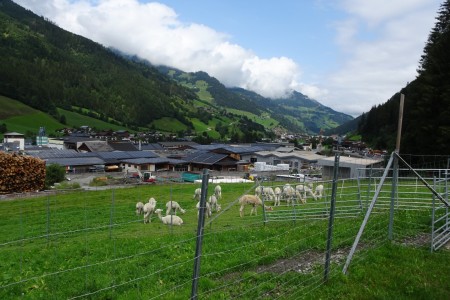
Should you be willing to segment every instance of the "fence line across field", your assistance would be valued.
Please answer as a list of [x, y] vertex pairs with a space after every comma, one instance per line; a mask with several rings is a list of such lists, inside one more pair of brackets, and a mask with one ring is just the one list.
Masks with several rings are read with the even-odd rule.
[[[336, 236], [341, 238], [340, 243], [349, 243], [356, 233], [353, 223], [363, 218], [369, 207], [369, 202], [379, 190], [373, 209], [374, 218], [368, 218], [369, 233], [364, 237], [376, 246], [382, 243], [387, 235], [389, 222], [389, 212], [393, 204], [396, 212], [428, 212], [432, 221], [431, 229], [427, 229], [431, 236], [431, 250], [436, 251], [450, 240], [449, 210], [409, 169], [399, 169], [399, 175], [395, 180], [391, 169], [361, 169], [361, 175], [353, 179], [340, 179], [312, 182], [313, 187], [324, 185], [323, 196], [315, 201], [313, 196], [308, 197], [305, 204], [299, 203], [288, 205], [285, 200], [271, 211], [266, 211], [263, 205], [258, 217], [250, 216], [239, 217], [237, 202], [240, 196], [229, 200], [222, 210], [203, 222], [203, 241], [198, 241], [199, 234], [186, 239], [178, 240], [172, 226], [168, 227], [166, 233], [174, 237], [170, 243], [151, 249], [136, 243], [130, 244], [121, 229], [133, 229], [137, 223], [143, 223], [142, 218], [132, 214], [129, 203], [125, 201], [126, 194], [118, 195], [119, 191], [114, 189], [94, 195], [87, 191], [79, 193], [75, 204], [62, 199], [60, 195], [47, 195], [30, 210], [26, 201], [16, 199], [17, 216], [13, 220], [20, 229], [18, 236], [10, 235], [0, 238], [0, 251], [10, 251], [13, 258], [13, 249], [18, 249], [18, 270], [12, 275], [16, 280], [7, 279], [0, 282], [0, 292], [16, 288], [33, 286], [34, 282], [46, 281], [50, 278], [58, 283], [59, 277], [72, 273], [83, 275], [80, 284], [85, 286], [79, 294], [68, 297], [74, 299], [90, 297], [128, 286], [136, 286], [140, 290], [147, 280], [156, 281], [161, 275], [177, 269], [189, 269], [199, 257], [203, 258], [202, 263], [194, 266], [197, 271], [191, 279], [187, 277], [150, 298], [168, 297], [175, 291], [186, 288], [192, 282], [191, 298], [205, 297], [234, 284], [242, 284], [251, 279], [247, 277], [240, 277], [209, 289], [202, 289], [201, 281], [216, 277], [223, 273], [233, 273], [242, 267], [248, 268], [270, 258], [274, 253], [263, 253], [246, 261], [240, 261], [223, 269], [213, 270], [208, 269], [208, 262], [236, 253], [264, 248], [300, 230], [304, 233], [302, 239], [278, 245], [275, 254], [290, 253], [297, 248], [299, 253], [292, 253], [292, 259], [299, 258], [315, 249], [323, 248], [327, 242], [332, 250], [331, 240]], [[222, 234], [239, 229], [269, 226], [273, 221], [274, 225], [286, 224], [283, 231], [253, 241], [245, 241], [238, 247], [215, 250], [211, 244], [222, 238]], [[155, 261], [151, 269], [130, 274], [128, 279], [116, 279], [115, 270], [123, 265], [146, 264], [148, 256], [175, 249], [191, 250], [203, 242], [209, 252], [198, 252], [187, 258], [175, 258], [166, 263]], [[416, 169], [441, 197], [448, 202], [448, 179], [449, 169]], [[32, 257], [34, 247], [48, 247], [47, 259], [67, 268], [63, 269], [47, 269], [40, 274], [28, 270], [25, 262]], [[165, 195], [160, 195], [160, 204], [168, 200], [189, 199], [192, 203], [191, 212], [195, 204], [191, 193], [185, 194], [188, 186], [193, 191], [196, 184], [179, 186], [169, 182], [170, 186]], [[84, 263], [74, 266], [62, 262], [63, 255], [58, 251], [66, 244], [74, 240], [81, 244], [79, 251]], [[323, 236], [323, 231], [308, 232], [308, 228], [324, 228], [331, 215], [337, 220], [328, 227], [333, 234], [320, 245], [316, 244], [306, 248], [309, 240]], [[108, 236], [108, 248], [99, 258], [95, 257], [95, 249], [91, 249], [90, 235]], [[318, 289], [325, 283], [319, 274], [302, 281], [302, 287], [293, 294]], [[241, 194], [252, 194], [260, 187], [283, 187], [285, 183], [261, 181], [241, 189]], [[105, 269], [111, 272], [111, 282], [92, 287], [97, 271]], [[240, 225], [221, 221], [224, 213], [233, 213]], [[340, 269], [328, 261], [329, 277], [339, 276]], [[236, 297], [250, 295], [262, 286], [255, 286], [237, 293]], [[268, 282], [276, 283], [287, 271], [283, 271], [271, 278]], [[96, 208], [96, 197], [101, 197], [108, 206]], [[138, 189], [138, 199], [144, 199], [153, 196]], [[272, 205], [273, 199], [263, 194], [263, 204]], [[396, 185], [395, 201], [392, 202], [392, 185]], [[335, 206], [333, 209], [331, 199], [335, 187]], [[309, 183], [296, 181], [289, 184], [293, 185]], [[354, 262], [364, 259], [355, 255]], [[195, 289], [193, 281], [201, 284]], [[327, 252], [328, 260], [332, 257], [331, 252]], [[384, 170], [389, 176], [381, 176]], [[73, 218], [76, 212], [81, 218]], [[420, 228], [421, 224], [409, 224]], [[148, 226], [141, 229], [150, 232]], [[342, 259], [335, 264], [344, 264]], [[131, 247], [127, 251], [121, 247]], [[277, 265], [267, 266], [274, 269]], [[325, 252], [318, 255], [325, 257]], [[247, 218], [249, 222], [241, 223]]]

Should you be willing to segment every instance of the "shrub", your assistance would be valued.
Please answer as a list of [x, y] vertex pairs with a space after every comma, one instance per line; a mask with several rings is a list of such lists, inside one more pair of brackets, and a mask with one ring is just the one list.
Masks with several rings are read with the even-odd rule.
[[62, 182], [65, 178], [65, 171], [64, 167], [61, 166], [56, 164], [51, 164], [47, 166], [46, 167], [46, 171], [45, 186], [47, 190], [50, 186], [52, 186], [56, 183]]

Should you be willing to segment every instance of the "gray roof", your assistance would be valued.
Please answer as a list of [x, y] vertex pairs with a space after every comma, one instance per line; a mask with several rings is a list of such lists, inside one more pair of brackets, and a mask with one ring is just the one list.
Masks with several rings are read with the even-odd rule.
[[141, 158], [152, 158], [159, 157], [158, 155], [153, 152], [149, 151], [116, 151], [112, 152], [96, 152], [95, 155], [107, 161], [122, 161], [126, 159]]
[[[83, 141], [85, 142], [81, 142], [90, 150], [90, 152], [109, 151], [113, 151], [114, 149], [105, 141]], [[82, 146], [81, 144], [80, 147]]]
[[73, 157], [71, 158], [51, 158], [43, 159], [45, 160], [47, 165], [53, 164], [57, 164], [63, 166], [82, 166], [101, 165], [105, 163], [102, 159], [95, 157]]
[[84, 157], [82, 158], [91, 157], [96, 157], [95, 153], [89, 152], [84, 153], [80, 153], [74, 150], [63, 149], [47, 148], [47, 150], [33, 151], [31, 151], [27, 152], [27, 154], [34, 157], [38, 157], [42, 159], [59, 158], [73, 158]]
[[156, 157], [154, 158], [140, 158], [128, 159], [122, 160], [122, 162], [127, 163], [140, 165], [143, 164], [161, 164], [165, 163], [170, 164], [184, 164], [187, 162], [183, 160], [164, 158], [166, 157]]
[[262, 151], [255, 153], [256, 156], [267, 157], [274, 157], [282, 159], [300, 159], [308, 162], [313, 163], [317, 162], [320, 159], [324, 157], [313, 152], [309, 151], [305, 151], [301, 150], [303, 151], [295, 151], [287, 153], [275, 151]]
[[[141, 144], [140, 147], [142, 151], [151, 150], [164, 150], [164, 148], [161, 144], [157, 143], [152, 143], [150, 144]], [[134, 145], [138, 148], [139, 148], [139, 145]]]
[[227, 157], [229, 156], [225, 154], [221, 154], [210, 152], [198, 151], [189, 154], [185, 157], [183, 159], [188, 162], [192, 163], [205, 164], [210, 165], [214, 164]]

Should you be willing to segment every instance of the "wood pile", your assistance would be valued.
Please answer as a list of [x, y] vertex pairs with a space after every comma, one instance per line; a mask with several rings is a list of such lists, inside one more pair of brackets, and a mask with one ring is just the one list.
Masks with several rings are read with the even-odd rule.
[[16, 153], [11, 154], [3, 152], [0, 152], [0, 194], [31, 192], [43, 190], [45, 186], [46, 168], [45, 161], [37, 158], [15, 154]]

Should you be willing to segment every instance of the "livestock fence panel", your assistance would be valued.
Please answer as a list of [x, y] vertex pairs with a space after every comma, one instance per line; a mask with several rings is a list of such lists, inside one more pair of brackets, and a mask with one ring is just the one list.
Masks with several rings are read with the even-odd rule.
[[[202, 183], [180, 183], [169, 181], [152, 185], [139, 185], [120, 188], [59, 192], [32, 197], [25, 195], [0, 201], [0, 299], [26, 298], [31, 299], [75, 299], [102, 298], [125, 299], [186, 299], [190, 297], [197, 239], [197, 201], [193, 193]], [[246, 194], [254, 194], [259, 185], [254, 183], [221, 183], [217, 181], [209, 183], [207, 197], [211, 196], [217, 184], [222, 186], [221, 211], [214, 210], [205, 221], [202, 244], [202, 258], [198, 278], [198, 299], [300, 298], [305, 297], [314, 298], [324, 285], [323, 273], [326, 250], [332, 181], [313, 181], [312, 188], [323, 185], [322, 197], [304, 191], [300, 195], [307, 203], [281, 201], [280, 206], [274, 206], [274, 200], [267, 196], [262, 196], [266, 206], [272, 208], [256, 207], [257, 214], [250, 215], [250, 206], [245, 207], [243, 218], [239, 213], [239, 198]], [[371, 177], [338, 180], [336, 192], [336, 211], [333, 234], [329, 280], [338, 280], [342, 275], [341, 270], [373, 193], [377, 179], [374, 171]], [[430, 235], [430, 225], [432, 197], [410, 178], [402, 174], [398, 191], [400, 196], [394, 222], [394, 240], [402, 243], [422, 234]], [[357, 265], [370, 259], [370, 250], [385, 245], [389, 223], [389, 210], [383, 199], [375, 209], [376, 213], [369, 221], [353, 263]], [[149, 197], [155, 197], [158, 207], [166, 214], [166, 203], [170, 200], [177, 201], [186, 212], [176, 214], [184, 220], [183, 226], [165, 225], [154, 212], [150, 223], [144, 224], [143, 215], [136, 215], [136, 202], [148, 202]], [[261, 186], [283, 187], [285, 183], [262, 181]], [[391, 189], [387, 186], [383, 190], [383, 197], [390, 195]], [[309, 182], [290, 182], [293, 187]]]

